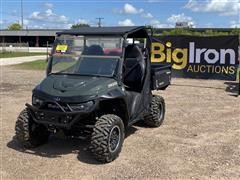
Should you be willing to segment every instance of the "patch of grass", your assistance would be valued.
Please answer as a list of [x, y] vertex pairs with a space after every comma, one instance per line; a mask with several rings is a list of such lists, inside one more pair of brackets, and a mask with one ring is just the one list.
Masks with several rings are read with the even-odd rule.
[[32, 56], [42, 55], [46, 55], [46, 52], [0, 52], [0, 58], [8, 58], [17, 57]]
[[25, 62], [20, 64], [14, 65], [12, 66], [14, 67], [27, 70], [40, 70], [42, 71], [46, 69], [47, 65], [47, 64], [46, 60], [35, 60], [37, 61]]

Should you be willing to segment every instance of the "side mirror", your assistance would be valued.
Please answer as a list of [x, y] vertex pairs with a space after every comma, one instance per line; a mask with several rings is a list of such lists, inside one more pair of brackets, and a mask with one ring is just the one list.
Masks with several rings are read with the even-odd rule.
[[48, 64], [47, 63], [46, 76], [47, 76], [51, 73], [52, 67], [52, 56], [49, 56], [47, 60]]
[[48, 54], [46, 61], [49, 62], [51, 59], [51, 54]]

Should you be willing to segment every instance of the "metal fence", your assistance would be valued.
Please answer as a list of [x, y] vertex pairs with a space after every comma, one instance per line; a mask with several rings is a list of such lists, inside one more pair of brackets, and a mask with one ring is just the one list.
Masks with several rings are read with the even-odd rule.
[[0, 43], [0, 52], [29, 52], [29, 44], [27, 43]]

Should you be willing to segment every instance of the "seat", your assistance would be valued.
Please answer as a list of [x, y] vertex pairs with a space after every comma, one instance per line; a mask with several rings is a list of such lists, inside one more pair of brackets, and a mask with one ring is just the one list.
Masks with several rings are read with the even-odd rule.
[[135, 45], [128, 45], [125, 50], [125, 57], [124, 64], [126, 69], [125, 70], [124, 76], [123, 78], [124, 84], [128, 86], [130, 91], [131, 90], [141, 92], [143, 84], [145, 71], [145, 66], [146, 66], [144, 58], [139, 48]]
[[92, 45], [85, 49], [87, 50], [83, 52], [83, 55], [104, 55], [104, 52], [101, 46], [97, 45], [93, 44], [95, 45]]

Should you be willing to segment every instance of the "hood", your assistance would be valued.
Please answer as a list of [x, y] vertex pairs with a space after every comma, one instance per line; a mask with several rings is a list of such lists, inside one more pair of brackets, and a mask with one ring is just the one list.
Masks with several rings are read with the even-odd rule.
[[47, 77], [36, 87], [35, 91], [39, 91], [42, 93], [47, 94], [53, 96], [65, 97], [82, 96], [89, 96], [98, 95], [111, 89], [115, 86], [117, 86], [117, 81], [111, 78], [100, 77], [86, 76], [64, 75], [51, 75]]

